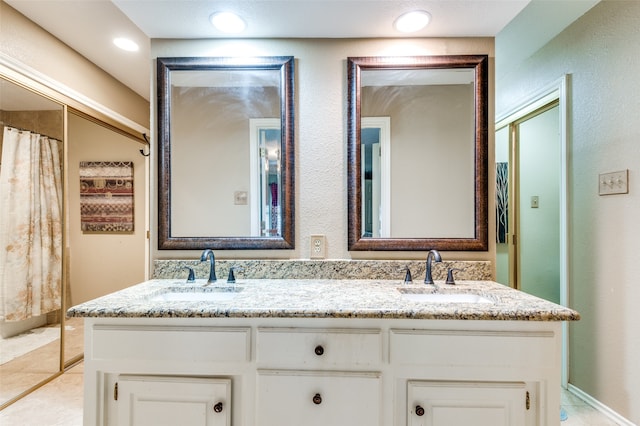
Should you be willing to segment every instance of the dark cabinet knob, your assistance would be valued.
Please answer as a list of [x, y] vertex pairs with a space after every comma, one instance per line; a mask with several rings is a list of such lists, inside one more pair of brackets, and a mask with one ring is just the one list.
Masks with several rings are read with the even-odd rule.
[[415, 408], [415, 414], [418, 416], [422, 416], [426, 413], [425, 412], [424, 408], [419, 405], [418, 404]]
[[319, 356], [320, 356], [324, 354], [324, 349], [322, 345], [319, 345], [315, 347], [315, 354]]
[[313, 403], [317, 405], [321, 404], [322, 402], [322, 398], [320, 394], [318, 393], [314, 395], [313, 399]]
[[213, 408], [214, 412], [219, 413], [223, 411], [223, 403], [221, 402], [219, 402], [215, 404]]

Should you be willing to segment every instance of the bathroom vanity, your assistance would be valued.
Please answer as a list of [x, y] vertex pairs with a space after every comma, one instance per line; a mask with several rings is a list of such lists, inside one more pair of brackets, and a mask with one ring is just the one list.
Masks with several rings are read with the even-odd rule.
[[463, 281], [454, 286], [414, 284], [404, 285], [398, 280], [241, 280], [233, 286], [222, 281], [209, 285], [199, 281], [189, 284], [181, 280], [164, 279], [149, 281], [69, 309], [68, 316], [85, 317], [85, 390], [84, 425], [158, 425], [167, 424], [256, 426], [395, 425], [471, 425], [477, 426], [560, 425], [561, 322], [580, 319], [577, 312], [489, 281]]

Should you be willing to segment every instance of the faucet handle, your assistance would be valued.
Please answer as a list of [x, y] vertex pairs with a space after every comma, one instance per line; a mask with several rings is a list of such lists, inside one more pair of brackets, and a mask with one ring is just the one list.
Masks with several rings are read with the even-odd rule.
[[460, 271], [463, 269], [455, 268], [448, 268], [447, 273], [447, 277], [445, 283], [445, 284], [454, 285], [455, 285], [455, 281], [453, 275], [453, 271]]
[[195, 276], [193, 268], [188, 266], [184, 266], [184, 269], [188, 269], [189, 271], [188, 277], [186, 282], [189, 283], [194, 283], [195, 281]]
[[412, 277], [411, 272], [409, 266], [407, 266], [404, 280], [404, 284], [411, 284], [412, 282]]
[[227, 279], [227, 283], [235, 283], [236, 281], [234, 271], [242, 271], [245, 269], [244, 268], [233, 266], [229, 268], [229, 274]]

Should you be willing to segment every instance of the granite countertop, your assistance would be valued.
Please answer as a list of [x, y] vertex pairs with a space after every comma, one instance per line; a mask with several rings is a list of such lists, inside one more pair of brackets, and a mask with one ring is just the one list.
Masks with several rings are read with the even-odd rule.
[[[224, 279], [207, 286], [204, 279], [191, 283], [176, 279], [154, 279], [73, 307], [67, 311], [67, 317], [160, 318], [201, 318], [212, 317], [249, 318], [293, 318], [298, 317], [321, 318], [369, 318], [481, 320], [569, 321], [578, 320], [581, 316], [575, 311], [490, 281], [461, 281], [451, 286], [437, 281], [435, 285], [427, 285], [417, 282], [407, 285], [397, 280], [325, 280], [303, 279], [241, 279], [235, 284], [227, 284]], [[489, 299], [488, 303], [439, 303], [408, 300], [402, 293], [467, 293]], [[194, 292], [204, 296], [217, 293], [216, 300], [202, 301], [193, 301], [164, 300], [167, 292], [184, 294], [188, 298], [192, 298]]]

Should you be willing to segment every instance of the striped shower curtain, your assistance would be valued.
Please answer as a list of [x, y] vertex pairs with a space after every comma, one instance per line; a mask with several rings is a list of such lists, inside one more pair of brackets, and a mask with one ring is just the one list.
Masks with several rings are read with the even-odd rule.
[[61, 308], [62, 256], [62, 191], [59, 141], [32, 132], [5, 127], [3, 134], [2, 153], [0, 169], [0, 317], [7, 321], [18, 321], [50, 312]]

